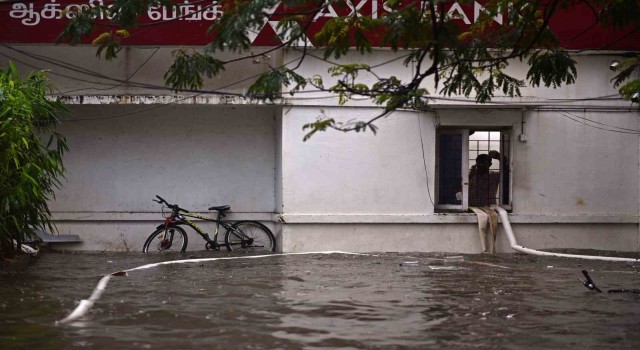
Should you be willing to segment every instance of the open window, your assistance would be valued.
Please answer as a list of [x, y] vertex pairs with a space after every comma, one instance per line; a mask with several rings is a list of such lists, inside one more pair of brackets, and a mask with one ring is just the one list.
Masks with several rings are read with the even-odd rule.
[[511, 140], [511, 129], [465, 128], [463, 129], [441, 129], [437, 131], [436, 150], [436, 196], [437, 200], [436, 209], [444, 211], [465, 211], [470, 207], [498, 205], [511, 210], [511, 175]]

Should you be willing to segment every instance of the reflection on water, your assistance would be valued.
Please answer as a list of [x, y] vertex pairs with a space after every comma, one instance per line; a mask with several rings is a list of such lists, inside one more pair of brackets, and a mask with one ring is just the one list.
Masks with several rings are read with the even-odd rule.
[[[601, 288], [640, 288], [638, 269], [632, 264], [597, 262], [521, 255], [467, 256], [465, 261], [432, 254], [384, 254], [375, 256], [319, 255], [278, 256], [261, 259], [231, 260], [179, 265], [168, 265], [133, 272], [127, 277], [113, 277], [102, 297], [84, 319], [57, 327], [53, 321], [63, 318], [83, 299], [87, 299], [103, 274], [167, 259], [184, 259], [185, 255], [95, 254], [48, 253], [39, 258], [24, 274], [17, 276], [0, 276], [0, 343], [2, 349], [69, 349], [80, 348], [103, 349], [295, 349], [458, 348], [462, 347], [487, 348], [638, 348], [640, 344], [640, 294], [597, 294], [586, 289], [578, 281], [581, 269], [587, 269]], [[222, 252], [199, 252], [187, 256], [208, 257], [229, 256]], [[418, 264], [399, 264], [418, 260]]]

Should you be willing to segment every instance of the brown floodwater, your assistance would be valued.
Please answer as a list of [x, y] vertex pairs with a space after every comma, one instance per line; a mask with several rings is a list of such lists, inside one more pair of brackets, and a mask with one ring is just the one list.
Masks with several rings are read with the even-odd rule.
[[272, 256], [267, 258], [228, 260], [164, 266], [130, 272], [129, 276], [113, 277], [101, 298], [85, 317], [67, 324], [57, 325], [55, 321], [67, 316], [83, 298], [87, 300], [102, 275], [158, 261], [190, 258], [239, 256], [224, 252], [204, 252], [170, 255], [144, 255], [137, 253], [49, 253], [41, 256], [20, 275], [0, 275], [0, 348], [5, 349], [409, 349], [473, 348], [488, 349], [592, 348], [640, 349], [640, 294], [626, 293], [613, 294], [592, 292], [580, 284], [581, 270], [586, 269], [601, 289], [640, 288], [640, 266], [628, 263], [613, 263], [509, 254], [454, 257], [438, 254], [321, 255]]

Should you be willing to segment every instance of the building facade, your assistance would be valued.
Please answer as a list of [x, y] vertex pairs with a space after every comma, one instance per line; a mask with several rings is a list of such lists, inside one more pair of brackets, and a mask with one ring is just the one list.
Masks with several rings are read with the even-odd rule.
[[[467, 211], [471, 193], [468, 174], [478, 154], [499, 151], [491, 170], [501, 174], [496, 202], [508, 208], [515, 233], [522, 245], [535, 248], [571, 248], [634, 251], [640, 249], [640, 114], [637, 107], [616, 98], [617, 92], [611, 84], [610, 62], [639, 47], [611, 50], [575, 50], [573, 57], [578, 63], [578, 82], [557, 89], [524, 88], [520, 98], [497, 97], [492, 103], [480, 105], [463, 98], [447, 98], [434, 92], [428, 109], [421, 111], [399, 110], [378, 122], [378, 134], [325, 131], [304, 142], [303, 126], [322, 116], [345, 122], [373, 117], [381, 110], [368, 100], [353, 100], [342, 106], [334, 96], [309, 90], [270, 104], [240, 97], [261, 72], [297, 61], [299, 51], [269, 51], [269, 47], [259, 45], [263, 31], [255, 35], [257, 59], [230, 64], [220, 76], [208, 81], [202, 91], [176, 94], [164, 86], [162, 76], [172, 62], [172, 51], [182, 46], [168, 39], [164, 45], [138, 43], [125, 47], [116, 61], [106, 61], [95, 58], [96, 47], [54, 45], [50, 39], [22, 39], [22, 30], [38, 26], [27, 4], [3, 23], [13, 35], [0, 38], [0, 63], [15, 62], [21, 72], [46, 68], [57, 90], [51, 94], [66, 101], [71, 113], [58, 130], [67, 137], [70, 152], [65, 156], [66, 182], [50, 206], [61, 234], [78, 234], [84, 242], [64, 248], [87, 250], [140, 250], [145, 239], [163, 219], [160, 206], [151, 201], [157, 194], [190, 210], [204, 213], [209, 206], [230, 204], [230, 219], [255, 219], [266, 223], [276, 234], [279, 251], [290, 252], [332, 250], [364, 252], [383, 251], [436, 251], [480, 253], [476, 216]], [[375, 66], [378, 74], [410, 77], [413, 68], [401, 65], [403, 53], [377, 48], [371, 55], [348, 54], [342, 62], [362, 62]], [[326, 73], [331, 63], [312, 50], [298, 72], [304, 76]], [[204, 243], [191, 233], [189, 249], [204, 250]], [[498, 252], [510, 252], [507, 240], [499, 233]], [[525, 65], [512, 66], [514, 75], [525, 75]], [[49, 20], [40, 11], [39, 21]]]

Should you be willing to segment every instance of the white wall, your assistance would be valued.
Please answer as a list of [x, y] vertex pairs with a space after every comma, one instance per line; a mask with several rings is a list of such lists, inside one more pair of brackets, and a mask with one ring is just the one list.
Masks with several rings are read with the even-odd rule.
[[[424, 164], [426, 160], [427, 169], [432, 169], [435, 152], [433, 148], [434, 131], [433, 118], [426, 114], [398, 112], [378, 123], [380, 130], [375, 136], [372, 132], [344, 134], [333, 130], [318, 133], [303, 143], [303, 125], [314, 121], [319, 114], [318, 109], [313, 107], [295, 107], [286, 110], [283, 119], [283, 198], [284, 212], [290, 214], [390, 214], [432, 213], [433, 207], [428, 196]], [[341, 108], [324, 108], [324, 114], [343, 122], [353, 118], [369, 118], [379, 111], [370, 109]], [[425, 145], [424, 161], [420, 137], [421, 132]], [[433, 194], [433, 178], [429, 177], [429, 185]]]
[[[151, 201], [157, 193], [171, 202], [176, 202], [189, 209], [202, 211], [213, 205], [229, 204], [235, 212], [274, 212], [274, 168], [275, 146], [274, 119], [275, 109], [265, 107], [171, 106], [148, 110], [151, 106], [77, 106], [72, 108], [73, 118], [106, 118], [89, 121], [66, 121], [59, 130], [67, 137], [70, 151], [65, 157], [67, 182], [50, 206], [53, 212], [156, 212], [160, 207]], [[141, 112], [124, 117], [116, 118], [110, 117], [131, 112]]]
[[[529, 141], [525, 143], [516, 142], [514, 164], [517, 174], [514, 178], [514, 210], [521, 213], [572, 214], [588, 215], [600, 214], [638, 215], [638, 135], [606, 131], [585, 125], [584, 119], [582, 123], [567, 118], [558, 112], [532, 112], [527, 114], [525, 127]], [[574, 119], [587, 118], [599, 122], [635, 130], [640, 129], [637, 112], [621, 113], [571, 112], [570, 117]], [[591, 124], [600, 127], [605, 126], [597, 124]]]
[[[132, 94], [173, 95], [172, 91], [165, 86], [163, 76], [173, 62], [172, 52], [180, 47], [125, 47], [118, 55], [118, 59], [108, 61], [96, 57], [96, 47], [89, 45], [79, 45], [75, 46], [61, 45], [12, 44], [13, 49], [0, 47], [0, 62], [13, 61], [21, 73], [25, 74], [33, 70], [47, 69], [49, 78], [54, 82], [56, 95], [119, 95]], [[271, 52], [266, 59], [254, 64], [249, 61], [230, 63], [220, 75], [212, 79], [205, 79], [203, 90], [220, 90], [233, 93], [244, 93], [260, 74], [268, 70], [270, 64], [274, 67], [280, 60], [279, 52]], [[230, 60], [240, 56], [227, 52], [216, 53], [216, 59]], [[255, 48], [251, 51], [256, 55], [265, 48]]]
[[[614, 52], [586, 52], [573, 54], [572, 58], [576, 61], [577, 74], [576, 83], [557, 88], [541, 86], [537, 87], [526, 86], [520, 89], [521, 97], [510, 98], [503, 95], [499, 88], [495, 93], [495, 101], [503, 105], [513, 101], [519, 103], [526, 102], [530, 103], [541, 102], [547, 105], [552, 104], [569, 106], [584, 105], [606, 105], [629, 106], [628, 101], [602, 100], [596, 100], [568, 101], [572, 99], [581, 99], [617, 96], [618, 92], [610, 81], [616, 74], [608, 68], [613, 60], [621, 60], [623, 56]], [[415, 73], [415, 63], [404, 66], [403, 62], [408, 52], [404, 51], [393, 52], [388, 49], [374, 49], [372, 54], [362, 55], [356, 52], [350, 52], [337, 60], [332, 57], [326, 60], [322, 59], [323, 55], [321, 51], [310, 50], [311, 55], [307, 56], [304, 63], [298, 72], [305, 76], [320, 75], [326, 88], [335, 85], [336, 79], [326, 71], [337, 62], [342, 64], [353, 63], [361, 63], [368, 64], [375, 75], [362, 71], [358, 76], [359, 82], [370, 84], [377, 81], [377, 77], [387, 78], [393, 76], [405, 82], [409, 81]], [[426, 78], [421, 86], [427, 90], [430, 96], [437, 98], [430, 102], [434, 105], [475, 105], [474, 96], [469, 97], [469, 102], [462, 102], [467, 98], [463, 96], [444, 96], [440, 92], [443, 86], [441, 81], [436, 89], [434, 77], [430, 76]], [[324, 104], [337, 105], [339, 100], [326, 98], [331, 94], [317, 92], [315, 87], [307, 86], [307, 93], [301, 95], [302, 99], [291, 98], [297, 104]], [[514, 60], [505, 72], [514, 78], [526, 80], [527, 72], [529, 68], [526, 63]], [[301, 55], [294, 51], [283, 54], [283, 62], [288, 62]], [[352, 105], [372, 105], [359, 97], [347, 104]], [[422, 66], [426, 67], [431, 63], [427, 60]], [[318, 100], [309, 99], [318, 96]]]

